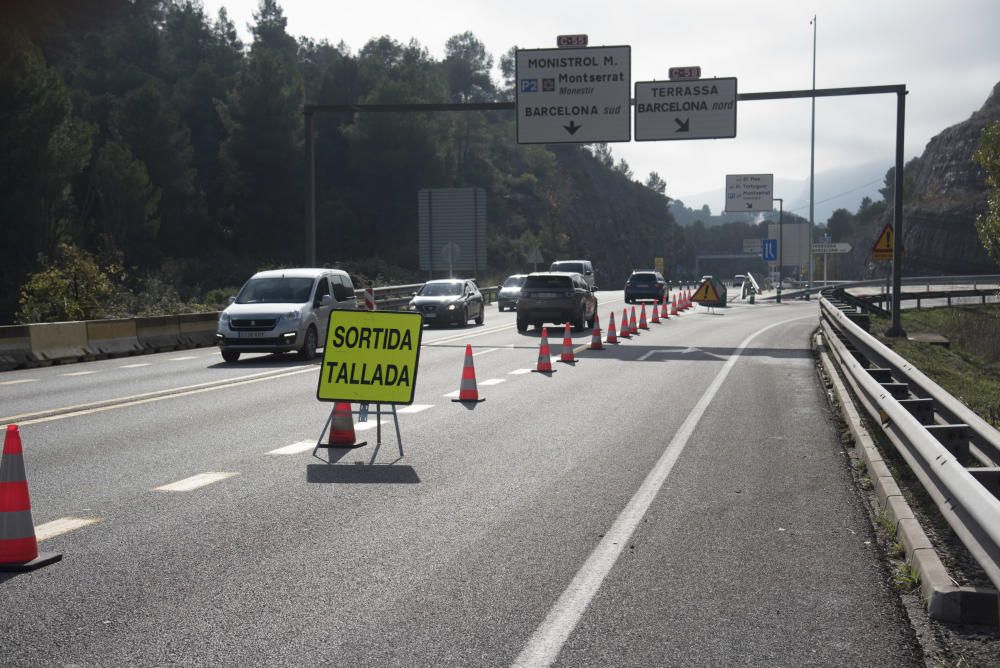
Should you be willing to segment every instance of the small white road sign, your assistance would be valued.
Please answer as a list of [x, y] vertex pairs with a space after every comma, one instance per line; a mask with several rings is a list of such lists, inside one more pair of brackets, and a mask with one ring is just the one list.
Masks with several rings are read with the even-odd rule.
[[627, 142], [631, 140], [630, 46], [518, 50], [516, 54], [516, 99], [518, 143], [570, 143]]
[[643, 141], [724, 138], [736, 137], [737, 78], [635, 82], [635, 140]]
[[741, 174], [737, 175], [726, 175], [726, 195], [725, 212], [758, 212], [765, 211], [769, 212], [773, 210], [773, 174]]

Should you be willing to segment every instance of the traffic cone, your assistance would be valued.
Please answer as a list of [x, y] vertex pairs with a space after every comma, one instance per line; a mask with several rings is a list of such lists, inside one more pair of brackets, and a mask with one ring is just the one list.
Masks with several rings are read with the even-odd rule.
[[639, 329], [649, 330], [649, 326], [647, 322], [645, 304], [642, 304], [640, 317], [639, 324]]
[[627, 339], [631, 338], [631, 332], [630, 328], [628, 324], [627, 313], [627, 309], [623, 309], [621, 321], [621, 337]]
[[668, 294], [665, 293], [662, 298], [661, 313], [661, 318], [665, 319], [669, 319], [669, 311]]
[[0, 461], [0, 572], [29, 572], [61, 560], [62, 554], [39, 553], [31, 511], [31, 505], [23, 458], [22, 445], [17, 425], [12, 424], [7, 426], [4, 440], [2, 461]]
[[485, 398], [480, 398], [478, 393], [471, 344], [467, 344], [466, 349], [460, 385], [459, 396], [457, 399], [452, 399], [453, 402], [480, 402], [485, 401]]
[[594, 319], [594, 326], [592, 332], [592, 338], [589, 350], [601, 350], [603, 349], [601, 332], [598, 315], [595, 310]]
[[536, 369], [532, 370], [533, 372], [548, 373], [554, 373], [555, 371], [552, 367], [549, 346], [547, 339], [547, 329], [543, 326], [541, 337], [539, 352]]
[[675, 316], [675, 317], [679, 315], [679, 313], [677, 303], [677, 297], [675, 296], [672, 300], [671, 315]]
[[639, 331], [637, 326], [636, 317], [636, 313], [634, 305], [631, 310], [630, 318], [629, 323], [629, 330], [631, 335], [639, 335]]
[[651, 308], [651, 317], [650, 324], [660, 324], [659, 309], [659, 305], [655, 301]]
[[346, 448], [356, 448], [365, 446], [367, 442], [355, 442], [355, 433], [350, 402], [335, 402], [332, 414], [332, 418], [327, 445], [321, 447]]
[[613, 310], [610, 314], [610, 322], [606, 342], [609, 344], [618, 344], [617, 335], [615, 325], [614, 313]]
[[570, 330], [571, 326], [569, 322], [565, 322], [564, 336], [560, 358], [559, 362], [570, 363], [575, 363], [575, 358], [573, 350], [573, 344], [571, 338]]

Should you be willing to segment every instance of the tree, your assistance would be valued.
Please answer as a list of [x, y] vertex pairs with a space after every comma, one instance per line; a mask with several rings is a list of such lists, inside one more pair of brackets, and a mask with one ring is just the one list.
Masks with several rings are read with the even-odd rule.
[[74, 321], [98, 318], [102, 313], [103, 303], [110, 298], [115, 289], [108, 275], [98, 265], [92, 255], [72, 245], [61, 244], [57, 247], [53, 260], [43, 259], [42, 270], [30, 275], [20, 292], [20, 309], [17, 320], [22, 323]]
[[667, 184], [657, 172], [650, 172], [645, 183], [646, 187], [661, 195], [665, 195]]
[[634, 175], [630, 167], [627, 162], [624, 158], [620, 158], [617, 164], [615, 165], [614, 170], [627, 178], [631, 180]]
[[846, 238], [850, 233], [853, 226], [854, 218], [848, 210], [841, 208], [837, 208], [831, 215], [827, 223], [827, 229], [833, 241], [838, 241]]
[[443, 65], [447, 74], [450, 99], [454, 102], [470, 101], [475, 102], [489, 101], [494, 97], [495, 89], [491, 77], [491, 70], [493, 66], [493, 57], [487, 52], [484, 44], [468, 31], [447, 39], [445, 48], [446, 56]]
[[600, 164], [609, 169], [614, 169], [614, 159], [610, 148], [607, 143], [597, 143], [592, 145], [592, 152]]
[[996, 262], [1000, 263], [1000, 121], [994, 121], [983, 129], [979, 147], [973, 157], [985, 169], [985, 180], [989, 190], [987, 196], [987, 210], [978, 215], [976, 221], [976, 229], [983, 244], [989, 254]]

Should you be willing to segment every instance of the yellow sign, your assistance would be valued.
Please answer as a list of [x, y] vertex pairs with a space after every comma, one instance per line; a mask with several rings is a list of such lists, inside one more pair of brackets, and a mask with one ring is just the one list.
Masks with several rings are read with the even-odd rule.
[[329, 317], [324, 353], [317, 391], [317, 399], [321, 401], [340, 401], [394, 404], [409, 404], [413, 402], [423, 322], [423, 317], [418, 313], [381, 311], [358, 311], [332, 310]]
[[654, 271], [658, 272], [662, 274], [664, 270], [664, 258], [660, 256], [656, 256], [658, 257], [654, 257]]
[[872, 257], [876, 260], [892, 260], [893, 256], [893, 229], [891, 224], [886, 224], [872, 249]]
[[706, 302], [719, 302], [720, 299], [714, 285], [711, 280], [706, 279], [697, 289], [691, 298], [691, 301]]

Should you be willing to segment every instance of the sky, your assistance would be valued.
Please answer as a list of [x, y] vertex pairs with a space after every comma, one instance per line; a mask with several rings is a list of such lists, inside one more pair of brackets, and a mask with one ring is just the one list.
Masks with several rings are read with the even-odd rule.
[[[942, 130], [964, 120], [981, 107], [1000, 78], [1000, 0], [706, 0], [679, 2], [577, 0], [573, 2], [454, 0], [339, 3], [308, 0], [281, 0], [290, 35], [346, 44], [354, 54], [371, 39], [385, 35], [407, 44], [413, 38], [441, 60], [448, 37], [470, 30], [494, 57], [495, 65], [509, 48], [555, 48], [558, 34], [587, 34], [590, 46], [630, 45], [632, 81], [667, 79], [669, 67], [698, 65], [704, 77], [737, 77], [738, 93], [798, 90], [812, 87], [814, 31], [815, 24], [816, 88], [830, 88], [905, 84], [908, 91], [905, 115], [905, 160], [920, 155], [929, 140]], [[811, 100], [739, 101], [736, 139], [611, 143], [614, 158], [623, 158], [641, 182], [654, 170], [667, 182], [667, 194], [697, 208], [707, 203], [715, 214], [722, 209], [725, 174], [774, 173], [776, 197], [786, 196], [785, 207], [808, 217]], [[862, 194], [876, 192], [895, 155], [896, 95], [817, 98], [815, 128], [815, 200], [855, 210]], [[258, 0], [201, 0], [210, 18], [224, 5], [246, 41]], [[309, 100], [313, 103], [342, 103], [348, 100]]]

